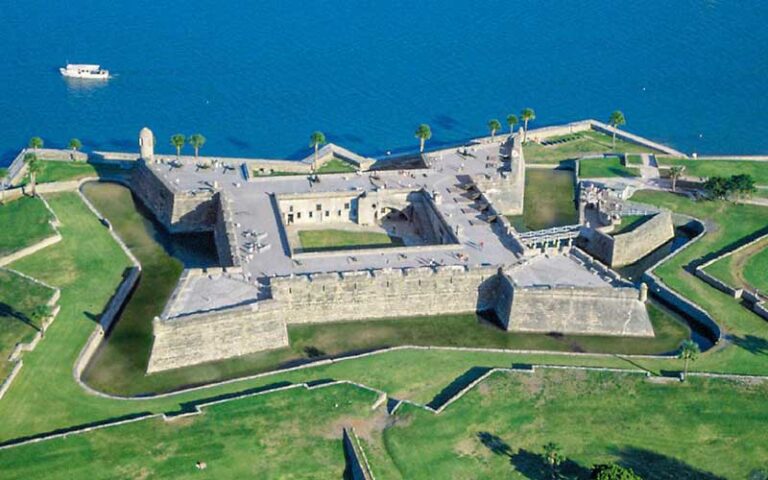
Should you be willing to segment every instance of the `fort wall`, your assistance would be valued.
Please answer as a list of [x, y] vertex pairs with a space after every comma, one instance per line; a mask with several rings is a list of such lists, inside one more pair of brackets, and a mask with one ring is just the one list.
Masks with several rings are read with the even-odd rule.
[[168, 230], [173, 233], [201, 232], [213, 230], [217, 215], [217, 205], [213, 198], [215, 193], [206, 191], [194, 192], [178, 192], [169, 183], [153, 173], [143, 162], [139, 162], [139, 166], [135, 169], [131, 183], [131, 188], [141, 201]]
[[153, 323], [154, 342], [147, 370], [150, 373], [207, 362], [288, 346], [288, 337], [285, 319], [291, 314], [276, 302], [268, 300], [243, 307], [202, 314], [197, 314], [168, 319], [155, 319]]
[[585, 249], [599, 260], [613, 267], [631, 264], [655, 250], [674, 237], [674, 226], [670, 211], [664, 211], [657, 214], [634, 229], [625, 233], [613, 235], [594, 229], [587, 238]]
[[498, 267], [475, 267], [453, 266], [448, 267], [366, 271], [306, 275], [274, 278], [271, 283], [273, 298], [283, 306], [287, 323], [321, 323], [345, 320], [360, 320], [382, 318], [434, 315], [494, 309], [498, 278]]

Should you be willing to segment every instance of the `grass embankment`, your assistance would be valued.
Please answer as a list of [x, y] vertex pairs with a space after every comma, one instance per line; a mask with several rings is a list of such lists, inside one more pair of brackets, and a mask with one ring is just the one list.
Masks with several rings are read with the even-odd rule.
[[[166, 422], [154, 419], [74, 437], [0, 452], [4, 479], [40, 478], [53, 479], [87, 478], [91, 479], [138, 478], [343, 478], [345, 462], [341, 438], [342, 428], [351, 424], [362, 425], [381, 412], [372, 412], [370, 407], [376, 399], [376, 393], [345, 385], [310, 391], [296, 390], [228, 402], [208, 408], [203, 415]], [[198, 470], [195, 464], [199, 461], [207, 463], [205, 470]]]
[[310, 252], [340, 250], [351, 249], [376, 248], [402, 246], [403, 242], [401, 238], [388, 235], [384, 233], [343, 230], [337, 229], [325, 229], [321, 230], [303, 230], [298, 232], [299, 238], [303, 252]]
[[32, 311], [39, 305], [47, 304], [53, 293], [51, 289], [10, 271], [0, 269], [0, 382], [7, 377], [13, 365], [7, 360], [17, 343], [30, 342], [41, 325], [32, 319]]
[[636, 201], [649, 203], [702, 219], [708, 224], [708, 232], [704, 237], [658, 268], [655, 273], [670, 287], [705, 308], [727, 330], [729, 343], [724, 347], [703, 355], [697, 363], [697, 368], [713, 371], [768, 374], [768, 323], [739, 304], [737, 300], [709, 286], [690, 273], [685, 266], [699, 259], [727, 249], [742, 240], [764, 229], [768, 223], [768, 208], [720, 201], [693, 201], [685, 197], [663, 192], [640, 191], [631, 198]]
[[533, 142], [528, 142], [524, 147], [524, 155], [527, 163], [550, 163], [554, 164], [588, 155], [601, 154], [613, 152], [632, 153], [655, 153], [652, 149], [617, 138], [613, 148], [611, 135], [604, 134], [596, 131], [587, 131], [573, 134], [551, 137], [545, 140], [551, 145], [543, 145]]
[[614, 231], [611, 232], [611, 235], [617, 235], [630, 232], [652, 218], [652, 215], [629, 215], [621, 217], [621, 222], [617, 225], [615, 227]]
[[40, 199], [25, 196], [16, 200], [0, 205], [0, 257], [8, 255], [14, 252], [35, 244], [56, 233], [50, 223], [51, 217], [50, 213]]
[[685, 159], [669, 157], [656, 157], [660, 167], [682, 166], [686, 167], [682, 175], [689, 177], [695, 177], [706, 178], [714, 176], [728, 177], [739, 174], [748, 174], [754, 179], [756, 184], [761, 185], [768, 185], [768, 161], [730, 160], [706, 159]]
[[0, 167], [0, 179], [4, 178], [7, 174], [8, 173], [8, 169], [3, 167]]
[[575, 200], [573, 170], [561, 170], [527, 169], [525, 175], [524, 214], [520, 215], [507, 217], [515, 228], [519, 231], [530, 231], [578, 223], [578, 214], [574, 201]]
[[579, 163], [580, 167], [579, 176], [583, 178], [627, 177], [635, 177], [640, 176], [639, 169], [622, 166], [621, 159], [617, 156], [607, 156], [609, 157], [580, 159]]
[[707, 267], [705, 271], [731, 286], [737, 288], [747, 288], [753, 290], [757, 289], [763, 292], [768, 292], [768, 256], [768, 240], [764, 240], [720, 260]]
[[[568, 459], [561, 470], [572, 478], [587, 479], [593, 463], [617, 462], [631, 467], [645, 478], [745, 478], [752, 471], [766, 466], [768, 448], [762, 438], [768, 415], [762, 405], [768, 390], [768, 385], [693, 378], [684, 383], [662, 384], [649, 382], [641, 376], [615, 373], [540, 370], [534, 373], [496, 373], [438, 415], [404, 404], [392, 419], [385, 416], [382, 405], [374, 412], [370, 408], [377, 395], [345, 384], [309, 391], [300, 389], [232, 401], [205, 409], [205, 414], [172, 421], [148, 420], [0, 452], [4, 478], [113, 478], [117, 477], [202, 478], [258, 477], [339, 478], [345, 467], [340, 435], [343, 426], [355, 426], [376, 478], [550, 478], [542, 453], [542, 445], [553, 440], [560, 445]], [[206, 462], [206, 470], [196, 470], [196, 461]]]
[[384, 449], [371, 448], [369, 457], [375, 469], [378, 464], [387, 465], [386, 459], [379, 461], [381, 451], [388, 453], [395, 468], [389, 469], [387, 478], [550, 478], [542, 447], [546, 442], [557, 442], [568, 459], [561, 470], [569, 478], [588, 479], [593, 464], [615, 462], [632, 468], [645, 479], [691, 479], [746, 478], [750, 471], [766, 467], [768, 452], [760, 425], [768, 425], [768, 414], [763, 406], [768, 384], [755, 385], [713, 380], [691, 379], [684, 384], [660, 385], [643, 380], [641, 376], [603, 373], [544, 371], [532, 375], [497, 373], [437, 416], [406, 405], [398, 411], [395, 425], [383, 431]]

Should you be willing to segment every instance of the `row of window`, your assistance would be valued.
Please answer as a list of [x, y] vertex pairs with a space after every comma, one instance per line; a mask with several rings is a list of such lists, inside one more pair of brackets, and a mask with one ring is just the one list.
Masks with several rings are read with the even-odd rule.
[[[350, 209], [350, 203], [344, 203], [343, 209], [348, 210]], [[316, 204], [316, 211], [322, 211], [322, 204]], [[289, 212], [292, 213], [294, 212], [294, 208], [292, 204], [289, 207]], [[341, 210], [339, 210], [339, 216], [341, 216]], [[327, 215], [328, 211], [326, 211], [326, 216], [329, 216]], [[309, 212], [310, 214], [310, 218], [311, 216], [311, 212]], [[300, 216], [300, 211], [299, 214]]]

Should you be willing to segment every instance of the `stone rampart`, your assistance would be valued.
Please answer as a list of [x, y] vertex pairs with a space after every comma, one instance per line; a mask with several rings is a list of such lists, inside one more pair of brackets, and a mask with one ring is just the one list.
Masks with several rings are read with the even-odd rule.
[[282, 305], [287, 323], [320, 323], [349, 320], [435, 315], [493, 309], [495, 305], [498, 280], [498, 267], [472, 267], [456, 266], [452, 267], [421, 268], [304, 275], [274, 278], [271, 282], [273, 298]]
[[202, 314], [197, 314], [168, 319], [155, 319], [153, 323], [154, 342], [147, 371], [149, 373], [239, 356], [260, 351], [289, 346], [286, 321], [292, 314], [277, 302], [268, 300], [247, 306]]
[[613, 267], [631, 264], [652, 252], [674, 237], [674, 226], [672, 220], [671, 212], [664, 210], [630, 231], [614, 235], [608, 234], [598, 230], [591, 230], [584, 248], [601, 261]]
[[142, 161], [138, 165], [134, 172], [131, 185], [133, 191], [160, 222], [172, 233], [212, 231], [216, 221], [217, 211], [217, 202], [213, 201], [214, 193], [205, 191], [195, 192], [182, 192], [178, 191], [149, 169]]
[[[498, 317], [503, 324], [509, 331], [534, 332], [542, 333], [555, 332], [573, 334], [653, 337], [654, 333], [644, 304], [641, 300], [638, 289], [630, 287], [609, 287], [591, 288], [564, 286], [551, 286], [547, 287], [506, 288], [502, 291], [511, 291], [511, 304], [508, 315]], [[497, 306], [497, 315], [504, 315], [506, 307]], [[500, 281], [511, 283], [509, 278], [505, 277]]]

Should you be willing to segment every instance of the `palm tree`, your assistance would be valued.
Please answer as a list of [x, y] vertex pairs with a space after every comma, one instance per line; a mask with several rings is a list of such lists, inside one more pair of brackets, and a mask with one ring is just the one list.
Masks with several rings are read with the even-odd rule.
[[514, 133], [513, 132], [514, 127], [519, 121], [517, 115], [514, 114], [510, 114], [506, 116], [506, 121], [510, 129], [510, 134]]
[[189, 144], [193, 147], [195, 154], [195, 158], [197, 159], [199, 155], [199, 149], [206, 143], [206, 139], [201, 133], [196, 133], [189, 136]]
[[672, 191], [675, 192], [676, 190], [676, 183], [680, 176], [681, 177], [685, 169], [685, 166], [672, 166], [669, 172], [672, 183]]
[[496, 119], [491, 119], [488, 123], [488, 127], [491, 133], [492, 141], [494, 141], [496, 132], [502, 128], [501, 123]]
[[551, 475], [553, 480], [557, 479], [559, 476], [558, 471], [560, 464], [564, 461], [564, 457], [561, 453], [561, 447], [553, 442], [549, 442], [543, 446], [544, 452], [545, 461], [549, 466], [551, 470]]
[[327, 143], [326, 138], [323, 132], [319, 131], [314, 131], [310, 136], [310, 142], [309, 146], [314, 148], [314, 154], [313, 169], [317, 168], [318, 157], [319, 147]]
[[82, 142], [77, 138], [71, 138], [68, 145], [71, 150], [76, 151], [77, 151], [82, 148]]
[[172, 146], [176, 147], [176, 152], [177, 160], [179, 159], [181, 150], [186, 142], [186, 137], [182, 134], [178, 133], [171, 136], [170, 142]]
[[33, 136], [35, 137], [31, 137], [29, 141], [28, 146], [33, 149], [34, 149], [36, 153], [38, 149], [43, 148], [44, 144], [44, 142], [42, 138], [38, 136]]
[[27, 168], [27, 174], [30, 180], [30, 189], [32, 196], [36, 196], [36, 175], [41, 171], [41, 166], [37, 157], [34, 153], [29, 153], [24, 156], [24, 162]]
[[524, 108], [521, 113], [521, 117], [524, 123], [524, 134], [523, 143], [527, 142], [528, 122], [536, 119], [535, 111], [531, 108]]
[[426, 124], [422, 124], [417, 127], [415, 133], [415, 137], [420, 140], [420, 153], [424, 152], [425, 141], [430, 139], [432, 135], [431, 128]]
[[682, 342], [680, 346], [680, 352], [677, 358], [683, 359], [685, 363], [684, 364], [684, 370], [682, 380], [684, 381], [687, 375], [688, 367], [690, 361], [695, 361], [700, 353], [700, 349], [698, 344], [691, 339], [687, 339]]
[[613, 132], [612, 149], [615, 149], [616, 135], [619, 126], [626, 124], [626, 120], [622, 112], [617, 110], [617, 111], [612, 112], [609, 118], [609, 123], [613, 128]]
[[45, 333], [45, 320], [51, 316], [53, 312], [51, 306], [44, 304], [40, 304], [35, 307], [31, 313], [31, 318], [33, 322], [39, 324], [38, 328], [41, 333], [41, 337], [44, 337]]

